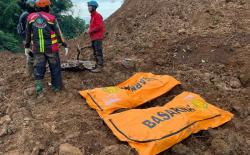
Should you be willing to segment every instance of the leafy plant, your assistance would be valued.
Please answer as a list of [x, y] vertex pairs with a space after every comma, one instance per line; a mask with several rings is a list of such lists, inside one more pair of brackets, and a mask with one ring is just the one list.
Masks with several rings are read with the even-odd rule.
[[[19, 16], [22, 12], [22, 11], [25, 7], [24, 2], [26, 1], [24, 0], [1, 0], [0, 3], [0, 15], [1, 13], [0, 20], [0, 51], [7, 50], [9, 50], [15, 52], [20, 51], [21, 53], [20, 47], [22, 47], [22, 42], [19, 36], [18, 36], [16, 27], [17, 27]], [[79, 34], [79, 33], [83, 32], [85, 28], [85, 21], [77, 17], [73, 17], [72, 15], [64, 15], [71, 9], [73, 5], [71, 1], [72, 0], [52, 0], [51, 12], [57, 17], [63, 33], [65, 38], [69, 39], [73, 38]]]

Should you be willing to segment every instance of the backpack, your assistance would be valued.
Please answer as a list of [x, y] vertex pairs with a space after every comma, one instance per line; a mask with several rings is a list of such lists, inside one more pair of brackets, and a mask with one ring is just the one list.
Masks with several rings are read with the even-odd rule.
[[26, 26], [27, 18], [29, 14], [29, 13], [25, 11], [26, 12], [24, 12], [20, 15], [19, 20], [17, 27], [17, 32], [20, 36], [21, 35], [25, 34]]

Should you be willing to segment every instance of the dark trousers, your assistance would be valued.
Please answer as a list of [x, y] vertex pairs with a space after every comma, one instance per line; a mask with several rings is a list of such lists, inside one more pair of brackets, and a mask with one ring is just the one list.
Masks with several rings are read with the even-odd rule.
[[93, 41], [92, 42], [92, 46], [94, 54], [97, 64], [98, 65], [103, 66], [104, 61], [103, 56], [102, 41], [103, 40], [95, 40]]
[[48, 53], [44, 52], [46, 53], [35, 53], [34, 56], [34, 72], [35, 80], [40, 80], [44, 79], [44, 77], [46, 70], [46, 65], [47, 61], [49, 63], [49, 67], [51, 72], [51, 82], [52, 86], [59, 89], [62, 88], [61, 68], [59, 53]]

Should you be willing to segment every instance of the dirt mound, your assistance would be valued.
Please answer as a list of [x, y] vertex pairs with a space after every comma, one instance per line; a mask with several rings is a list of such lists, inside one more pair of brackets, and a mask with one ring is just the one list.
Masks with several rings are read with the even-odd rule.
[[[133, 154], [133, 151], [117, 140], [95, 112], [88, 107], [78, 93], [79, 90], [103, 86], [113, 85], [126, 79], [136, 72], [147, 71], [157, 74], [170, 74], [182, 82], [182, 87], [176, 89], [152, 102], [145, 104], [142, 108], [159, 105], [166, 102], [183, 90], [191, 91], [202, 95], [207, 101], [235, 114], [235, 118], [230, 122], [219, 128], [201, 132], [193, 135], [162, 154], [248, 154], [250, 146], [250, 134], [249, 130], [250, 122], [249, 94], [250, 90], [250, 30], [249, 26], [250, 6], [248, 0], [219, 0], [215, 1], [207, 0], [150, 0], [126, 0], [121, 8], [106, 21], [107, 35], [104, 43], [106, 64], [103, 73], [94, 74], [87, 72], [64, 72], [63, 77], [66, 89], [59, 93], [54, 93], [47, 84], [44, 98], [36, 99], [33, 88], [34, 82], [25, 75], [25, 56], [20, 54], [15, 55], [7, 52], [1, 53], [0, 86], [0, 154], [54, 154], [59, 152], [60, 145], [67, 143], [78, 148], [84, 154], [117, 154], [121, 152], [125, 154]], [[70, 45], [72, 59], [75, 55], [75, 41], [71, 40]], [[85, 46], [88, 41], [82, 35], [77, 42]], [[90, 50], [83, 54], [85, 60], [91, 58]], [[49, 82], [49, 74], [44, 81]], [[67, 59], [62, 56], [62, 61]]]

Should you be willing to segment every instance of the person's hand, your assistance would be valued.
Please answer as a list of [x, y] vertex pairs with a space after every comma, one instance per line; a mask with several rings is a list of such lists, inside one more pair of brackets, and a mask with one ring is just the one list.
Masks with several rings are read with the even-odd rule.
[[67, 48], [65, 48], [65, 56], [67, 56], [69, 51], [69, 49]]
[[28, 56], [30, 55], [28, 54], [32, 51], [31, 50], [30, 48], [25, 48], [25, 55]]

